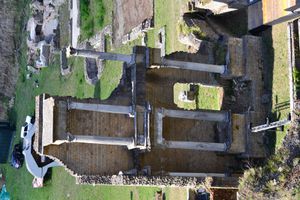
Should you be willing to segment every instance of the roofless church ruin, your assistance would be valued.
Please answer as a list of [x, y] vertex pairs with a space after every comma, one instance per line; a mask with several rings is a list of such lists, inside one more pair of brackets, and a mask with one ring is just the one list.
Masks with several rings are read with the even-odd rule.
[[[77, 176], [77, 183], [104, 184], [149, 185], [184, 185], [200, 183], [207, 176], [213, 177], [213, 185], [225, 187], [237, 186], [238, 176], [242, 173], [243, 158], [261, 158], [265, 156], [262, 135], [258, 134], [251, 134], [251, 125], [256, 125], [264, 122], [267, 110], [263, 102], [264, 94], [262, 79], [262, 66], [261, 39], [253, 36], [245, 36], [241, 38], [229, 38], [226, 44], [226, 52], [223, 59], [225, 63], [217, 64], [214, 51], [208, 47], [210, 42], [203, 41], [201, 55], [194, 58], [192, 54], [184, 53], [175, 58], [171, 56], [162, 57], [159, 49], [135, 46], [131, 55], [107, 53], [90, 50], [70, 48], [69, 52], [70, 56], [78, 56], [124, 62], [122, 78], [118, 87], [108, 100], [90, 99], [77, 99], [70, 97], [57, 97], [44, 94], [36, 97], [36, 132], [34, 142], [34, 148], [41, 155], [47, 156], [61, 163], [72, 175]], [[213, 87], [221, 87], [225, 89], [221, 99], [222, 105], [220, 110], [209, 110], [205, 109], [187, 110], [178, 107], [174, 102], [174, 87], [175, 83], [200, 83]], [[230, 94], [225, 90], [233, 85], [237, 88], [244, 88], [242, 92]]]

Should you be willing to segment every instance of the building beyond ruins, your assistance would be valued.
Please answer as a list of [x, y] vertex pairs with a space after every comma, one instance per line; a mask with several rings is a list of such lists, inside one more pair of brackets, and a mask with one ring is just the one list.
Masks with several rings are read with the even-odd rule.
[[259, 30], [267, 26], [272, 26], [276, 24], [292, 20], [300, 16], [299, 10], [300, 4], [298, 0], [234, 0], [191, 0], [193, 7], [195, 10], [199, 9], [208, 11], [207, 15], [208, 14], [216, 14], [214, 15], [222, 14], [234, 11], [241, 9], [245, 9], [248, 14], [248, 31]]
[[[262, 79], [262, 62], [261, 39], [253, 36], [245, 36], [241, 38], [229, 38], [226, 44], [226, 51], [223, 64], [216, 64], [215, 50], [210, 42], [203, 41], [200, 50], [201, 54], [196, 56], [192, 54], [181, 54], [176, 56], [161, 57], [160, 50], [136, 46], [131, 55], [116, 54], [71, 48], [70, 53], [75, 56], [103, 59], [116, 60], [124, 62], [123, 75], [120, 85], [107, 100], [91, 99], [77, 99], [70, 97], [53, 97], [46, 95], [36, 96], [36, 124], [37, 128], [34, 141], [34, 148], [39, 154], [47, 156], [63, 164], [68, 171], [77, 178], [77, 183], [102, 184], [148, 185], [194, 185], [200, 183], [206, 176], [213, 177], [213, 186], [228, 187], [236, 187], [239, 176], [242, 172], [243, 160], [247, 158], [264, 158], [266, 154], [263, 141], [263, 134], [251, 134], [251, 125], [257, 125], [263, 123], [266, 116], [267, 110], [264, 100], [265, 94]], [[212, 86], [223, 87], [225, 92], [222, 98], [221, 110], [185, 110], [177, 107], [174, 101], [174, 92], [173, 88], [175, 83], [199, 83]]]
[[294, 19], [300, 16], [299, 10], [300, 6], [300, 4], [298, 0], [285, 0], [281, 1], [267, 0], [262, 0], [250, 5], [248, 8], [248, 30], [252, 30], [255, 29], [260, 28], [263, 26], [270, 26], [290, 20]]

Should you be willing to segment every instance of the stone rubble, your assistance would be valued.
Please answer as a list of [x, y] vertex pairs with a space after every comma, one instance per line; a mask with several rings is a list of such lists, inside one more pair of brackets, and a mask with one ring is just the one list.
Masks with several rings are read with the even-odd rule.
[[79, 184], [86, 184], [99, 185], [104, 184], [115, 185], [148, 186], [172, 186], [183, 187], [187, 186], [191, 187], [195, 187], [201, 184], [205, 181], [205, 178], [185, 177], [181, 177], [159, 176], [134, 176], [118, 175], [114, 175], [112, 176], [78, 176], [76, 179], [76, 183]]
[[[105, 46], [105, 41], [106, 43], [105, 37], [107, 36], [112, 37], [112, 25], [108, 25], [105, 27], [99, 32], [89, 39], [79, 44], [78, 43], [79, 48], [86, 49], [87, 45], [90, 49], [93, 49], [101, 52], [105, 52], [106, 51]], [[85, 61], [85, 80], [90, 84], [95, 85], [100, 78], [103, 70], [104, 68], [104, 61], [101, 59], [97, 59], [86, 58]], [[109, 45], [112, 46], [112, 44]]]
[[47, 67], [49, 64], [49, 60], [52, 53], [56, 46], [56, 35], [58, 27], [58, 7], [65, 2], [62, 0], [44, 0], [43, 3], [37, 0], [33, 0], [30, 5], [32, 11], [32, 15], [29, 19], [27, 25], [27, 31], [29, 32], [29, 36], [27, 40], [28, 52], [28, 65], [38, 69], [43, 67]]

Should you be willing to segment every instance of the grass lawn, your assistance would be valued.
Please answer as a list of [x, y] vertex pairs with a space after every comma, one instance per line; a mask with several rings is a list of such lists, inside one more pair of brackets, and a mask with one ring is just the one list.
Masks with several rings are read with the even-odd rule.
[[158, 31], [161, 27], [165, 26], [166, 34], [166, 54], [169, 54], [173, 52], [179, 51], [183, 51], [187, 49], [186, 46], [178, 42], [178, 36], [177, 23], [180, 19], [181, 14], [186, 7], [188, 1], [186, 0], [154, 0], [154, 23], [155, 29], [148, 32], [148, 42], [150, 47], [154, 47], [156, 39], [157, 41], [158, 39]]
[[113, 2], [112, 0], [80, 0], [80, 11], [81, 31], [80, 40], [83, 41], [89, 38], [99, 31], [104, 27], [109, 24], [112, 24], [112, 20]]
[[183, 108], [188, 110], [203, 109], [216, 110], [220, 110], [221, 108], [221, 103], [223, 95], [223, 89], [219, 87], [215, 87], [207, 86], [200, 84], [194, 84], [198, 86], [198, 90], [196, 93], [196, 98], [195, 100], [190, 102], [185, 102], [178, 98], [185, 91], [189, 91], [190, 89], [190, 84], [176, 83], [173, 88], [174, 92], [174, 102], [179, 108]]
[[[284, 23], [277, 25], [273, 26], [272, 33], [273, 44], [274, 56], [273, 68], [272, 95], [272, 112], [276, 115], [277, 119], [285, 119], [290, 111], [289, 104], [289, 88], [288, 65], [288, 50], [287, 25]], [[276, 147], [280, 146], [286, 133], [287, 128], [286, 126], [284, 131], [276, 131]]]

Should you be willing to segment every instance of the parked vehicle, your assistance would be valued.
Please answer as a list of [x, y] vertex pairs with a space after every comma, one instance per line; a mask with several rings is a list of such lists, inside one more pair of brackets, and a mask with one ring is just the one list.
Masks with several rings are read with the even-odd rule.
[[[11, 162], [11, 166], [17, 169], [19, 169], [22, 165], [24, 161], [24, 156], [22, 152], [23, 150], [23, 144], [21, 143], [15, 145], [12, 153]], [[20, 137], [24, 139], [29, 132], [34, 130], [33, 118], [29, 116], [27, 116], [25, 120], [25, 122], [21, 128], [21, 133]]]
[[35, 131], [33, 130], [34, 126], [33, 120], [34, 121], [32, 117], [28, 116], [26, 116], [25, 122], [21, 128], [21, 138], [23, 138], [24, 139], [29, 131]]
[[22, 144], [20, 143], [21, 144], [16, 144], [14, 147], [12, 154], [11, 161], [11, 166], [17, 169], [18, 169], [22, 166], [24, 159], [24, 157], [22, 153]]

